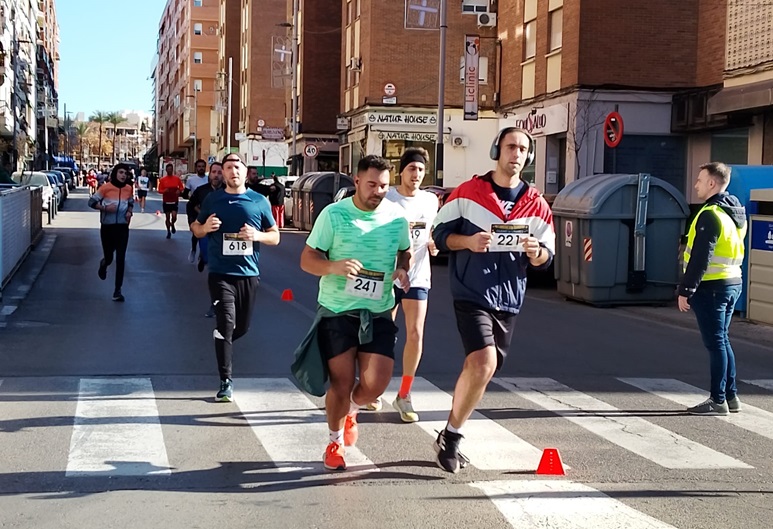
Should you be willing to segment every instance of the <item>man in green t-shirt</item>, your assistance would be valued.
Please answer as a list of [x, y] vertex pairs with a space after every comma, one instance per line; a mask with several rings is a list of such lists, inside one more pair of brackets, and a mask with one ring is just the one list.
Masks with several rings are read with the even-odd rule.
[[[356, 195], [328, 206], [320, 212], [301, 255], [301, 269], [320, 278], [318, 301], [324, 316], [318, 326], [319, 345], [329, 370], [330, 386], [326, 394], [326, 408], [331, 440], [324, 455], [324, 466], [330, 470], [346, 470], [343, 447], [355, 445], [358, 435], [356, 415], [359, 408], [381, 395], [388, 385], [393, 371], [397, 327], [390, 316], [395, 303], [392, 283], [396, 280], [407, 293], [410, 287], [408, 276], [411, 243], [408, 223], [401, 209], [390, 202], [383, 200], [388, 190], [391, 166], [387, 160], [370, 154], [360, 160], [355, 178]], [[354, 378], [358, 362], [360, 375], [359, 382]], [[365, 333], [369, 340], [362, 343]]]

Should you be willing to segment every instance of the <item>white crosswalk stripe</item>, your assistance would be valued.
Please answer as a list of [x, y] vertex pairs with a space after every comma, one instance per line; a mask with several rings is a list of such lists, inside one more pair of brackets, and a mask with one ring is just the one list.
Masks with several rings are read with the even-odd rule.
[[570, 481], [546, 480], [501, 480], [503, 481], [475, 482], [469, 485], [484, 492], [504, 516], [514, 529], [621, 529], [674, 529], [672, 526], [634, 509], [590, 487]]
[[[706, 391], [675, 379], [618, 378], [623, 382], [667, 400], [671, 401], [686, 407], [695, 405], [706, 399]], [[724, 416], [716, 416], [717, 419], [724, 421], [746, 430], [753, 432], [769, 439], [773, 439], [773, 413], [761, 409], [742, 402], [742, 409], [741, 413]]]
[[[284, 471], [313, 470], [325, 472], [322, 461], [324, 450], [328, 443], [329, 432], [324, 411], [318, 409], [316, 405], [287, 378], [241, 378], [234, 381], [235, 395], [234, 399], [244, 417], [249, 423], [255, 435], [279, 469]], [[373, 462], [355, 447], [345, 447], [345, 454], [348, 471], [377, 470]]]
[[773, 392], [773, 379], [761, 379], [759, 380], [744, 380], [743, 382], [757, 386], [768, 390]]
[[80, 380], [78, 399], [66, 472], [66, 476], [116, 476], [169, 475], [170, 470], [152, 384], [148, 378], [85, 378]]
[[[503, 378], [494, 380], [497, 384], [545, 409], [555, 413], [601, 437], [638, 455], [666, 468], [679, 469], [751, 468], [748, 464], [699, 444], [639, 417], [621, 416], [619, 409], [595, 398], [548, 378]], [[663, 450], [666, 445], [669, 449]]]
[[[470, 459], [470, 464], [482, 470], [523, 471], [532, 471], [537, 468], [542, 452], [502, 426], [478, 412], [474, 412], [464, 427], [463, 433], [465, 438], [461, 446], [462, 453]], [[419, 376], [414, 381], [411, 391], [414, 408], [422, 420], [415, 424], [434, 439], [446, 425], [452, 402], [452, 396]], [[399, 391], [400, 378], [393, 378], [385, 395], [393, 396]]]

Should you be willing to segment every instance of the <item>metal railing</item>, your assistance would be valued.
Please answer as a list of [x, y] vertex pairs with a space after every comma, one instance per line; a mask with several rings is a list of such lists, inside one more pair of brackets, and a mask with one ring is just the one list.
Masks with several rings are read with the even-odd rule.
[[25, 186], [8, 189], [0, 189], [0, 291], [6, 285], [26, 257], [35, 242], [39, 239], [43, 232], [42, 219], [42, 188]]

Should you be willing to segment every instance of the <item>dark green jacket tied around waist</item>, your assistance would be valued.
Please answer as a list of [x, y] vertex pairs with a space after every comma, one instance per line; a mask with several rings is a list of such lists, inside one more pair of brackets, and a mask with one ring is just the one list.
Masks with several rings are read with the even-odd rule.
[[391, 311], [375, 314], [367, 310], [357, 310], [335, 313], [319, 305], [315, 318], [307, 334], [294, 353], [295, 360], [291, 366], [291, 371], [301, 388], [309, 394], [319, 397], [324, 396], [327, 390], [329, 377], [326, 358], [320, 347], [318, 336], [319, 325], [323, 318], [328, 318], [341, 316], [358, 317], [360, 321], [358, 340], [360, 344], [366, 344], [371, 342], [373, 338], [373, 318], [388, 318], [391, 322]]

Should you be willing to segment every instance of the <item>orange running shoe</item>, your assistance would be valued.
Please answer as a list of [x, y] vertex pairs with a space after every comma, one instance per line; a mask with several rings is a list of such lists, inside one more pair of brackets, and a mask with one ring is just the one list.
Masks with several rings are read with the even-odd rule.
[[331, 442], [327, 447], [324, 456], [323, 463], [324, 461], [324, 466], [327, 470], [338, 471], [343, 471], [347, 469], [344, 457], [344, 447], [336, 442]]
[[358, 424], [356, 418], [356, 413], [346, 415], [346, 419], [344, 431], [344, 446], [354, 446], [358, 439]]

